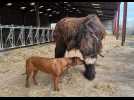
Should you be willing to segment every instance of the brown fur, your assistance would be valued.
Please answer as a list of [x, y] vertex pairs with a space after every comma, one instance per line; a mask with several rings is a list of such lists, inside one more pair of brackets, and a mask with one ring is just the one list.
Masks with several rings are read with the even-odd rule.
[[83, 61], [79, 59], [81, 58], [76, 57], [68, 58], [56, 58], [58, 59], [53, 58], [37, 57], [30, 57], [30, 58], [26, 60], [26, 75], [27, 73], [26, 82], [26, 87], [29, 87], [29, 78], [31, 75], [32, 74], [34, 75], [32, 76], [34, 84], [37, 85], [37, 82], [35, 76], [36, 78], [37, 72], [40, 70], [41, 71], [52, 75], [52, 77], [54, 84], [54, 90], [59, 90], [58, 83], [59, 83], [59, 79], [62, 74], [64, 71], [72, 66], [76, 65], [77, 64], [83, 64]]
[[[90, 44], [89, 45], [92, 45], [93, 40], [89, 40], [93, 37], [87, 36], [93, 34], [94, 34], [100, 39], [99, 43], [100, 41], [99, 47], [96, 49], [100, 49], [98, 50], [99, 52], [101, 48], [102, 50], [102, 45], [101, 41], [105, 36], [106, 34], [105, 29], [100, 20], [96, 15], [87, 15], [89, 16], [77, 18], [69, 17], [64, 18], [59, 21], [56, 26], [54, 32], [54, 38], [56, 42], [56, 43], [60, 41], [60, 42], [64, 41], [67, 48], [69, 50], [76, 47], [75, 45], [79, 44], [82, 45], [84, 45], [80, 42], [83, 41], [84, 41], [84, 43], [87, 47], [86, 41], [87, 43], [87, 39], [88, 39]], [[81, 47], [79, 46], [78, 46], [79, 48]], [[81, 37], [84, 36], [83, 38]], [[78, 41], [75, 40], [77, 39]], [[90, 47], [92, 46], [88, 46]], [[80, 36], [77, 36], [78, 35]]]

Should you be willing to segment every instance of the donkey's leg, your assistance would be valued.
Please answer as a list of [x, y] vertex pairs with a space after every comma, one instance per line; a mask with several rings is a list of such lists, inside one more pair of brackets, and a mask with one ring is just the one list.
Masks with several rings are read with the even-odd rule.
[[63, 41], [60, 41], [56, 42], [55, 54], [55, 58], [57, 58], [64, 57], [65, 51], [66, 53], [66, 47]]

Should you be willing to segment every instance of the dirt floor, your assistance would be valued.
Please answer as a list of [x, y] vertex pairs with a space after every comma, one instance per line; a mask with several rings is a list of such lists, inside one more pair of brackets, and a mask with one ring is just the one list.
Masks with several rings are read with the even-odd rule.
[[120, 40], [117, 41], [113, 36], [107, 36], [105, 40], [103, 41], [104, 47], [103, 53], [105, 57], [103, 58], [99, 57], [97, 63], [96, 70], [97, 74], [95, 80], [91, 81], [86, 80], [81, 73], [81, 72], [85, 70], [83, 65], [74, 67], [74, 68], [69, 69], [69, 71], [65, 73], [61, 79], [60, 86], [60, 91], [58, 92], [54, 92], [51, 84], [51, 80], [50, 76], [41, 72], [37, 74], [37, 79], [39, 83], [38, 87], [34, 85], [33, 84], [31, 80], [31, 87], [27, 89], [24, 85], [25, 83], [25, 78], [26, 76], [22, 74], [25, 72], [25, 60], [32, 55], [35, 55], [49, 57], [54, 57], [54, 51], [55, 45], [53, 44], [44, 44], [39, 46], [35, 46], [26, 48], [22, 48], [5, 52], [1, 52], [0, 55], [0, 96], [27, 96], [31, 97], [50, 96], [102, 96], [134, 96], [134, 44], [133, 39], [131, 39], [126, 43], [127, 45], [123, 47], [120, 46]]

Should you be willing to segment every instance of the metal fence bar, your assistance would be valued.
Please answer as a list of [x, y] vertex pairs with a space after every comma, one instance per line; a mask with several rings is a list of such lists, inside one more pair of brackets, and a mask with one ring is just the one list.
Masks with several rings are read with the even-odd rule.
[[46, 34], [47, 40], [46, 42], [50, 42], [49, 34], [50, 36], [49, 32], [49, 29], [48, 29]]
[[[15, 47], [14, 27], [13, 28], [10, 28], [10, 31], [6, 40], [6, 44], [5, 45], [7, 48], [9, 46], [13, 48]], [[11, 45], [11, 46], [10, 46]]]
[[3, 37], [2, 33], [2, 29], [0, 24], [0, 50], [3, 49], [3, 41], [2, 37]]
[[52, 39], [52, 43], [54, 41], [54, 37], [53, 36], [54, 30], [52, 30], [51, 34], [52, 33], [51, 35]]
[[53, 37], [53, 30], [49, 28], [40, 27], [24, 26], [7, 25], [0, 25], [0, 51], [6, 50], [9, 49], [21, 47], [30, 46], [37, 44], [49, 42], [52, 42], [54, 40]]
[[45, 29], [43, 29], [41, 34], [40, 41], [41, 39], [41, 43], [45, 43]]
[[29, 31], [28, 36], [26, 41], [27, 43], [29, 39], [30, 43], [29, 45], [33, 45], [34, 41], [33, 43], [33, 32], [32, 34], [33, 29], [31, 28], [32, 26], [29, 28]]
[[20, 30], [19, 36], [17, 40], [17, 44], [19, 41], [20, 40], [22, 46], [25, 46], [25, 32], [24, 34], [25, 28], [23, 26]]
[[36, 42], [35, 43], [35, 44], [39, 44], [40, 43], [39, 32], [40, 29], [38, 27], [36, 30], [35, 38], [34, 36]]

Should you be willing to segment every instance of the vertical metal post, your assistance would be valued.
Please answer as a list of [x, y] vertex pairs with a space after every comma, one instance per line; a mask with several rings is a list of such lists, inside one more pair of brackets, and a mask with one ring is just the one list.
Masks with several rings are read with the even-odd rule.
[[37, 28], [36, 29], [36, 33], [34, 39], [35, 37], [36, 43], [37, 44], [39, 44], [40, 40], [39, 42], [39, 29], [40, 31], [39, 27]]
[[114, 18], [113, 27], [113, 35], [116, 35], [116, 30], [117, 22], [116, 24], [117, 20], [116, 22], [117, 18], [117, 12]]
[[2, 24], [2, 17], [0, 15], [0, 24]]
[[44, 40], [45, 36], [45, 29], [42, 29], [41, 39], [41, 43], [45, 43], [45, 38]]
[[112, 21], [112, 32], [114, 36], [114, 18]]
[[124, 2], [124, 9], [123, 16], [123, 20], [122, 33], [122, 41], [121, 45], [124, 46], [126, 35], [126, 29], [127, 17], [127, 2]]
[[38, 2], [35, 6], [36, 17], [36, 21], [37, 25], [36, 23], [37, 27], [40, 27], [40, 18], [38, 6]]
[[20, 39], [21, 45], [21, 46], [25, 46], [25, 29], [23, 25], [21, 28], [20, 26], [20, 32], [17, 40], [17, 44], [18, 43]]
[[29, 31], [26, 42], [28, 42], [29, 39], [30, 44], [28, 45], [33, 45], [34, 44], [33, 39], [33, 29], [31, 25], [29, 28]]
[[3, 39], [2, 28], [0, 24], [0, 26], [0, 49], [3, 49]]
[[117, 41], [119, 37], [119, 26], [120, 14], [120, 2], [118, 2], [118, 6], [117, 17], [117, 23], [116, 36]]
[[47, 42], [50, 42], [50, 33], [48, 28], [46, 36], [47, 38]]
[[54, 40], [54, 35], [53, 37], [54, 33], [53, 35], [54, 31], [52, 28], [52, 43]]
[[[6, 40], [6, 44], [5, 44], [7, 48], [8, 46], [8, 42], [9, 40], [9, 44], [11, 45], [11, 48], [14, 48], [15, 46], [15, 36], [14, 32], [15, 28], [14, 25], [11, 25], [10, 29], [9, 27], [10, 30]], [[10, 46], [9, 45], [9, 47], [10, 47]]]

